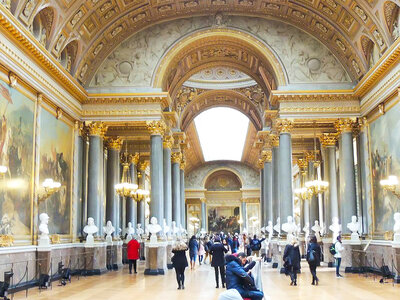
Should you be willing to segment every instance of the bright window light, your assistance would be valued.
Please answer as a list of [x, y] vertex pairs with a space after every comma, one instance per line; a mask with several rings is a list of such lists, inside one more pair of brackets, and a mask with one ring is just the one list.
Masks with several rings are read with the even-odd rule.
[[205, 161], [220, 160], [233, 160], [240, 161], [241, 159], [248, 128], [249, 124], [249, 118], [242, 113], [232, 108], [217, 107], [219, 108], [213, 108], [203, 112], [194, 119], [195, 124], [199, 137]]

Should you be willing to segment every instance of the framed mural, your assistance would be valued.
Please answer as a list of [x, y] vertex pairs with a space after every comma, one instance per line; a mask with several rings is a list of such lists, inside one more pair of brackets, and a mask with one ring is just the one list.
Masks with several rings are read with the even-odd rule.
[[237, 222], [240, 218], [240, 208], [235, 206], [226, 206], [212, 207], [212, 206], [207, 208], [208, 210], [208, 232], [218, 232], [231, 233], [240, 232], [240, 224]]
[[61, 183], [61, 189], [39, 205], [39, 213], [45, 212], [49, 215], [51, 227], [49, 226], [50, 232], [65, 235], [69, 235], [71, 231], [71, 210], [72, 188], [72, 173], [73, 151], [73, 126], [58, 119], [51, 113], [42, 107], [41, 113], [40, 126], [40, 160], [39, 181], [40, 185], [47, 177]]
[[33, 163], [34, 117], [35, 103], [19, 91], [0, 80], [0, 111], [1, 115], [0, 145], [0, 164], [7, 167], [7, 171], [0, 180], [2, 187], [0, 191], [0, 213], [1, 217], [0, 234], [11, 234], [17, 238], [25, 236], [26, 237], [31, 234], [32, 184]]
[[399, 133], [400, 129], [400, 104], [396, 104], [382, 116], [370, 124], [369, 129], [370, 136], [371, 166], [372, 185], [373, 195], [373, 203], [374, 233], [379, 235], [383, 234], [387, 231], [392, 231], [394, 223], [393, 218], [394, 213], [400, 211], [400, 202], [398, 198], [390, 192], [385, 191], [380, 184], [380, 180], [387, 178], [391, 174], [400, 177], [400, 137]]

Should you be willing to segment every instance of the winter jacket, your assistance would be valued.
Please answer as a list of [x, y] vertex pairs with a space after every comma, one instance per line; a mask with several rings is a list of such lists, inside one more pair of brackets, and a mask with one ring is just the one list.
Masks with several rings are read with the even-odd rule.
[[245, 287], [254, 286], [254, 282], [252, 278], [247, 273], [245, 269], [243, 268], [239, 259], [232, 255], [227, 255], [225, 259], [226, 259], [226, 287], [229, 291], [229, 289], [235, 289], [242, 295], [249, 290]]
[[139, 254], [140, 246], [139, 242], [135, 239], [132, 239], [127, 245], [127, 259], [134, 260], [140, 259], [139, 258]]
[[211, 266], [213, 267], [217, 267], [217, 266], [221, 267], [225, 265], [224, 253], [228, 253], [228, 249], [222, 244], [218, 242], [216, 242], [211, 246], [210, 251], [212, 258]]
[[188, 262], [187, 260], [186, 253], [185, 253], [188, 249], [186, 246], [182, 245], [178, 246], [180, 247], [174, 247], [172, 251], [172, 252], [174, 255], [171, 259], [172, 263], [174, 268], [184, 268], [188, 266]]
[[192, 256], [196, 256], [198, 253], [199, 248], [199, 244], [196, 239], [191, 239], [189, 242], [189, 255]]
[[[307, 248], [307, 253], [306, 258], [309, 265], [312, 265], [319, 266], [321, 261], [321, 248], [319, 244], [317, 243], [310, 243]], [[312, 250], [313, 252], [314, 260], [312, 261], [310, 261], [310, 255]]]
[[239, 240], [235, 237], [232, 242], [232, 248], [231, 246], [232, 253], [236, 253], [238, 251], [240, 244], [239, 245]]
[[301, 257], [298, 244], [293, 245], [289, 244], [285, 247], [284, 253], [283, 260], [285, 263], [285, 268], [289, 268], [293, 267], [293, 270], [300, 270], [301, 266], [300, 268]]
[[334, 256], [336, 258], [342, 258], [342, 252], [344, 249], [344, 248], [341, 242], [337, 241], [336, 241], [335, 245], [335, 249], [336, 253]]
[[251, 239], [250, 243], [250, 247], [252, 251], [257, 251], [261, 249], [261, 243], [266, 239], [264, 238], [260, 240], [258, 239]]

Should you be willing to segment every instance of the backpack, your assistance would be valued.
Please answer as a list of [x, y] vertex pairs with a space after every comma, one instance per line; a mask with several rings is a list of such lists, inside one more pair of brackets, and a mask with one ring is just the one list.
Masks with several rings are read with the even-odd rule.
[[314, 262], [315, 260], [315, 252], [314, 250], [310, 250], [309, 248], [308, 253], [308, 262]]
[[329, 252], [333, 255], [337, 254], [336, 253], [336, 251], [335, 244], [331, 244], [331, 246], [329, 248]]

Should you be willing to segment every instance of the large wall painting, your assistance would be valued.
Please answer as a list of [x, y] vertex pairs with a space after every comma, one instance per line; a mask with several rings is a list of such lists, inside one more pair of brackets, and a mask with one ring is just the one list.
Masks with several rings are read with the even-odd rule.
[[387, 178], [388, 175], [396, 175], [400, 180], [400, 137], [399, 133], [400, 129], [400, 104], [397, 104], [382, 116], [370, 124], [371, 165], [372, 169], [372, 174], [374, 213], [374, 222], [375, 226], [374, 231], [378, 234], [388, 231], [392, 231], [394, 222], [393, 217], [394, 213], [400, 211], [400, 200], [390, 192], [384, 191], [380, 184], [380, 180]]
[[50, 218], [49, 222], [52, 226], [49, 226], [51, 233], [64, 234], [70, 234], [71, 214], [71, 195], [72, 197], [71, 186], [72, 154], [73, 150], [72, 146], [73, 128], [64, 122], [56, 119], [56, 117], [46, 110], [42, 108], [41, 114], [40, 127], [40, 185], [47, 177], [61, 183], [61, 190], [54, 194], [50, 198], [39, 204], [39, 213], [46, 212]]
[[7, 167], [7, 171], [4, 176], [0, 181], [2, 187], [0, 191], [0, 213], [1, 217], [0, 234], [12, 234], [16, 237], [29, 235], [31, 231], [31, 195], [33, 160], [33, 155], [34, 115], [35, 103], [16, 89], [10, 87], [4, 82], [0, 80], [0, 110], [1, 116], [0, 125], [0, 164]]
[[208, 231], [217, 233], [219, 232], [230, 233], [240, 232], [240, 224], [237, 222], [240, 218], [240, 207], [227, 207], [208, 207]]

